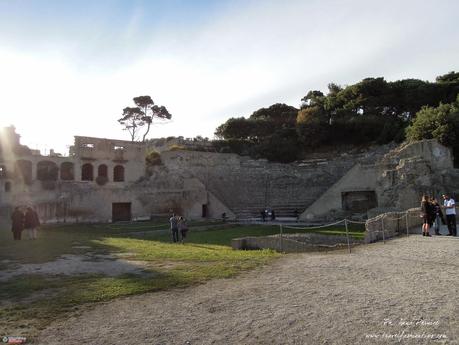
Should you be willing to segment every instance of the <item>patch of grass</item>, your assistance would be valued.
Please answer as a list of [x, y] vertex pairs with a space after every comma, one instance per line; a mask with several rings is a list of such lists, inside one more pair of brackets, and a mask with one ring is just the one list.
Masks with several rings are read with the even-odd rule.
[[135, 258], [146, 261], [167, 260], [186, 262], [190, 261], [195, 262], [208, 262], [223, 261], [228, 262], [250, 260], [264, 260], [265, 258], [273, 255], [273, 251], [268, 250], [252, 251], [234, 251], [231, 247], [219, 245], [194, 243], [188, 243], [184, 245], [179, 244], [167, 243], [143, 239], [125, 238], [106, 238], [100, 241], [100, 244], [111, 248], [115, 251], [128, 252], [136, 253]]
[[[163, 229], [169, 226], [162, 221], [157, 222], [148, 222], [117, 224], [69, 224], [47, 225], [41, 226], [38, 232], [38, 239], [33, 241], [29, 240], [13, 241], [11, 232], [4, 229], [0, 232], [0, 259], [14, 260], [19, 263], [39, 263], [51, 261], [64, 254], [81, 254], [89, 251], [106, 252], [106, 249], [97, 244], [96, 240], [122, 233], [126, 233], [139, 231], [138, 227], [144, 227], [151, 230]], [[9, 264], [0, 263], [4, 270]], [[86, 248], [81, 247], [90, 247], [90, 249]]]

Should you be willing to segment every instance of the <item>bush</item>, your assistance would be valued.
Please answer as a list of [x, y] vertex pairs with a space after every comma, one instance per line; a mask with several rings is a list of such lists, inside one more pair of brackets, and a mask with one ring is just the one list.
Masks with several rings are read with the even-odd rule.
[[147, 152], [145, 160], [147, 166], [152, 166], [161, 165], [162, 163], [160, 153], [154, 150], [150, 150], [152, 151]]
[[171, 151], [175, 151], [186, 150], [188, 149], [184, 146], [182, 145], [174, 144], [170, 146], [169, 145], [169, 150]]

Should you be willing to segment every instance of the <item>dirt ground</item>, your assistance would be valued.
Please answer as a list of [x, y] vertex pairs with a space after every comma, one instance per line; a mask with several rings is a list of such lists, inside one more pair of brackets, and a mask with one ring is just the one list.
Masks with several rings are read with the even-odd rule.
[[119, 255], [111, 255], [93, 254], [89, 253], [84, 255], [73, 255], [71, 254], [63, 255], [53, 261], [37, 264], [25, 264], [15, 265], [15, 267], [4, 271], [0, 271], [0, 282], [7, 281], [16, 276], [26, 274], [63, 275], [94, 274], [102, 274], [110, 276], [116, 276], [127, 273], [141, 274], [148, 266], [147, 262], [132, 260], [127, 260], [119, 257]]
[[414, 235], [409, 237], [359, 247], [349, 256], [346, 251], [289, 255], [268, 266], [247, 273], [234, 279], [215, 280], [201, 286], [124, 298], [99, 305], [92, 309], [52, 324], [39, 335], [38, 343], [43, 345], [78, 344], [266, 344], [459, 344], [459, 239], [444, 236], [430, 238]]

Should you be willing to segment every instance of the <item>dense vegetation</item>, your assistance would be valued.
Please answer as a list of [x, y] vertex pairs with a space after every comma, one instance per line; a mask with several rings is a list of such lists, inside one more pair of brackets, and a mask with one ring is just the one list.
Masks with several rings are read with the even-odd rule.
[[394, 141], [400, 142], [406, 139], [438, 138], [441, 142], [453, 147], [458, 147], [459, 133], [457, 122], [457, 96], [459, 92], [459, 73], [451, 72], [436, 78], [435, 82], [424, 81], [416, 79], [407, 79], [389, 82], [382, 78], [367, 78], [353, 85], [343, 86], [331, 83], [326, 94], [317, 90], [310, 90], [302, 99], [300, 109], [284, 104], [276, 104], [256, 111], [248, 117], [231, 118], [217, 128], [215, 134], [220, 139], [214, 143], [219, 152], [233, 152], [250, 155], [256, 158], [267, 158], [274, 161], [290, 162], [300, 158], [305, 153], [324, 147], [348, 145], [359, 145], [382, 144]]

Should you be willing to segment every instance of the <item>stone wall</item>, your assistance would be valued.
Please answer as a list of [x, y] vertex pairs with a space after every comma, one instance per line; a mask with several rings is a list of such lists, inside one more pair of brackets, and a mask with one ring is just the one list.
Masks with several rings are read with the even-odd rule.
[[367, 220], [366, 225], [365, 242], [369, 243], [383, 240], [398, 236], [402, 236], [413, 233], [418, 233], [423, 223], [423, 219], [421, 216], [420, 207], [409, 209], [403, 212], [386, 212]]
[[345, 218], [346, 216], [350, 216], [350, 212], [346, 212], [343, 208], [343, 193], [349, 192], [364, 191], [372, 192], [376, 190], [377, 173], [374, 165], [365, 165], [357, 164], [324, 193], [310, 206], [300, 215], [300, 219], [311, 221], [319, 219], [326, 220], [340, 218]]
[[358, 162], [367, 163], [372, 163], [389, 150], [381, 147], [376, 150], [341, 155], [329, 160], [317, 159], [289, 164], [272, 163], [265, 160], [255, 160], [233, 154], [185, 151], [175, 151], [163, 152], [161, 157], [165, 167], [171, 172], [187, 173], [201, 180], [205, 187], [211, 192], [240, 218], [258, 217], [261, 210], [267, 207], [272, 207], [276, 212], [277, 216], [293, 216], [295, 210], [302, 212], [316, 201], [326, 191], [341, 178]]
[[[342, 218], [350, 214], [343, 209], [343, 195], [376, 195], [377, 211], [382, 212], [388, 209], [401, 210], [418, 206], [421, 194], [427, 192], [432, 195], [448, 192], [454, 195], [459, 189], [459, 171], [452, 168], [451, 152], [433, 140], [403, 145], [389, 152], [390, 146], [379, 147], [342, 154], [327, 159], [319, 158], [288, 164], [274, 163], [231, 154], [190, 151], [166, 151], [161, 154], [161, 164], [150, 168], [146, 175], [145, 162], [145, 145], [141, 143], [86, 137], [75, 137], [75, 144], [69, 157], [35, 155], [31, 150], [2, 151], [0, 158], [0, 209], [7, 213], [12, 206], [20, 204], [32, 204], [37, 206], [43, 219], [53, 221], [107, 221], [112, 219], [112, 212], [118, 204], [128, 205], [131, 219], [143, 219], [155, 214], [167, 214], [171, 210], [179, 212], [189, 218], [201, 218], [205, 211], [207, 217], [220, 218], [223, 212], [230, 219], [259, 217], [261, 211], [267, 207], [273, 208], [278, 217], [292, 217], [299, 212], [302, 219], [311, 220]], [[39, 181], [39, 165], [45, 162], [57, 169], [54, 180]], [[26, 181], [15, 171], [18, 161], [26, 161], [30, 166], [30, 181]], [[93, 167], [93, 178], [89, 180], [82, 179], [83, 166]], [[118, 165], [124, 169], [124, 181], [115, 181], [115, 170]], [[65, 178], [62, 174], [65, 164], [70, 166], [71, 178]], [[106, 181], [97, 180], [101, 168], [107, 172]], [[20, 145], [14, 137], [13, 144]]]
[[[320, 234], [306, 233], [308, 234], [290, 234], [266, 236], [248, 237], [233, 239], [231, 243], [233, 249], [241, 250], [270, 249], [282, 252], [290, 253], [297, 252], [304, 252], [346, 247], [347, 241], [346, 236], [332, 236]], [[349, 243], [353, 245], [361, 242], [350, 237]]]

